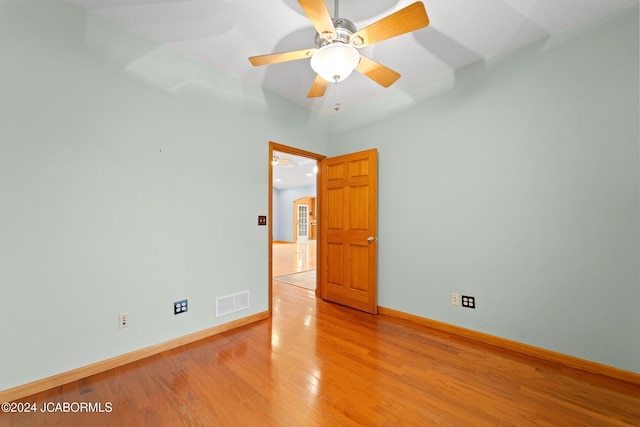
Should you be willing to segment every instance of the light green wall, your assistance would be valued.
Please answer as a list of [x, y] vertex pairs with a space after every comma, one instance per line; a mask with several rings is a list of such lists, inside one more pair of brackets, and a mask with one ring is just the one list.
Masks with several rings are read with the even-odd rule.
[[[3, 328], [0, 356], [0, 391], [268, 309], [267, 228], [257, 226], [257, 215], [268, 213], [268, 140], [320, 152], [326, 151], [325, 123], [301, 108], [144, 39], [62, 2], [4, 2], [0, 2], [0, 118], [0, 305], [0, 318]], [[214, 297], [245, 290], [251, 293], [251, 308], [225, 317], [214, 318]], [[189, 313], [173, 317], [172, 302], [188, 297]], [[116, 328], [118, 312], [130, 312], [131, 327], [120, 331]]]
[[[485, 63], [477, 63], [428, 86], [336, 116], [332, 122], [329, 156], [375, 147], [379, 148], [379, 305], [640, 373], [640, 309], [640, 248], [638, 7], [549, 39]], [[475, 311], [450, 305], [451, 292], [475, 296], [478, 302]], [[377, 120], [392, 104], [397, 109], [392, 117]]]

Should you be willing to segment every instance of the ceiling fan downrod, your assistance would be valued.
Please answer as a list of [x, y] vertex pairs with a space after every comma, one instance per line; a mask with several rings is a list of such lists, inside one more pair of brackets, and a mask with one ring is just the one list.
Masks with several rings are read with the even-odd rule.
[[334, 107], [334, 109], [336, 112], [340, 111], [341, 106], [339, 94], [339, 83], [338, 79], [336, 79], [335, 84], [335, 93], [336, 101]]

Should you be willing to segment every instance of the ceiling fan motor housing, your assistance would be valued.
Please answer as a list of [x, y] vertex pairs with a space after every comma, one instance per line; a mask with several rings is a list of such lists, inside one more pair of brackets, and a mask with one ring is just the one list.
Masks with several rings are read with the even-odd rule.
[[334, 39], [328, 39], [323, 35], [316, 33], [315, 44], [318, 49], [326, 45], [338, 42], [346, 44], [350, 44], [350, 39], [351, 35], [357, 31], [355, 24], [348, 19], [340, 18], [333, 18], [332, 20], [335, 28], [336, 38]]

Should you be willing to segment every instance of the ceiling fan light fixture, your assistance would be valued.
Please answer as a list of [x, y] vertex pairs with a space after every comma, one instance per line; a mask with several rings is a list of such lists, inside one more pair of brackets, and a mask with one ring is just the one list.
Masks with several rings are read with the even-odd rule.
[[352, 72], [358, 64], [360, 60], [360, 55], [356, 48], [349, 44], [339, 42], [335, 42], [323, 46], [315, 52], [310, 61], [312, 69], [325, 80], [331, 82], [337, 82], [346, 79]]

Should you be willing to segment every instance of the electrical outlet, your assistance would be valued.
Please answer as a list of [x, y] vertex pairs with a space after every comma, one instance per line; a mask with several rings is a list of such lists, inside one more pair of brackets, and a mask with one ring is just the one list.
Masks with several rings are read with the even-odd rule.
[[457, 293], [452, 293], [451, 296], [451, 304], [454, 305], [460, 305], [459, 294]]
[[180, 314], [188, 311], [188, 302], [187, 299], [176, 302], [175, 301], [173, 305], [174, 307], [174, 315]]
[[129, 327], [129, 314], [127, 313], [122, 313], [118, 315], [118, 328], [120, 329]]
[[462, 305], [463, 307], [475, 309], [476, 307], [475, 301], [475, 297], [462, 295]]

